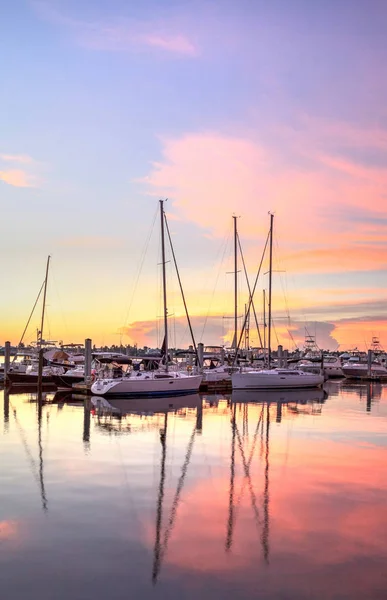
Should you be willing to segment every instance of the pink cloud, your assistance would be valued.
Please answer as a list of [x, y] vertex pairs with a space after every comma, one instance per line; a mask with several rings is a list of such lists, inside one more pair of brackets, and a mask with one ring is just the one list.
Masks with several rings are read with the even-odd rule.
[[[384, 259], [387, 240], [383, 224], [373, 223], [365, 227], [361, 220], [351, 220], [353, 210], [368, 212], [372, 206], [374, 213], [385, 217], [383, 194], [387, 186], [387, 170], [354, 163], [314, 148], [313, 140], [319, 133], [313, 130], [310, 140], [305, 140], [306, 133], [301, 134], [303, 154], [299, 154], [298, 139], [284, 133], [282, 141], [289, 151], [294, 148], [298, 158], [308, 160], [308, 167], [301, 168], [283, 160], [282, 149], [269, 147], [257, 137], [257, 142], [247, 138], [225, 136], [215, 133], [189, 134], [177, 139], [163, 139], [163, 159], [154, 164], [145, 182], [150, 194], [168, 196], [173, 200], [175, 210], [183, 219], [192, 221], [222, 238], [228, 227], [233, 213], [242, 216], [239, 225], [242, 238], [262, 243], [268, 228], [267, 211], [274, 211], [276, 235], [292, 261], [291, 268], [296, 271], [312, 270], [316, 268], [320, 271], [337, 271], [343, 259], [346, 269], [369, 269], [369, 259], [377, 260], [373, 268], [384, 268], [386, 264]], [[344, 138], [349, 133], [344, 129]]]
[[90, 49], [112, 51], [134, 51], [149, 48], [163, 50], [167, 53], [194, 57], [199, 53], [196, 44], [186, 35], [179, 30], [179, 24], [174, 20], [164, 21], [153, 20], [147, 21], [140, 21], [124, 18], [117, 18], [108, 23], [95, 21], [88, 22], [78, 20], [62, 13], [46, 2], [33, 2], [36, 11], [44, 19], [54, 24], [67, 28], [73, 35], [79, 44]]

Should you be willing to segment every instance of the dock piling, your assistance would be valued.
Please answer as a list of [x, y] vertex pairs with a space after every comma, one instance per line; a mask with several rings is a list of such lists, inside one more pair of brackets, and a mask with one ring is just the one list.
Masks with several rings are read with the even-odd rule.
[[90, 384], [91, 374], [92, 351], [92, 341], [90, 338], [86, 338], [88, 339], [85, 339], [85, 367], [84, 378], [85, 384]]
[[198, 368], [201, 370], [203, 367], [204, 348], [204, 344], [200, 342], [197, 346], [198, 356], [198, 363], [199, 361]]
[[5, 343], [5, 348], [4, 369], [4, 380], [5, 386], [7, 382], [7, 378], [10, 367], [11, 348], [11, 344], [8, 340]]
[[373, 356], [372, 349], [371, 351], [369, 348], [367, 357], [368, 373], [368, 377], [371, 378], [372, 376], [372, 360]]

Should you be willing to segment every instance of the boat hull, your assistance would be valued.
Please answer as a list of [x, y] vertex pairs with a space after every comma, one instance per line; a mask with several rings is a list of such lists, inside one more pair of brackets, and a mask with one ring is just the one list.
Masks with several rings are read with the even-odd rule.
[[[357, 365], [351, 365], [343, 366], [343, 372], [345, 377], [349, 379], [364, 379], [369, 377], [368, 369], [368, 365], [363, 365], [359, 364]], [[381, 366], [372, 365], [371, 370], [371, 378], [380, 378], [387, 379], [387, 369]]]
[[98, 380], [92, 384], [91, 391], [93, 395], [122, 397], [135, 396], [147, 396], [151, 397], [168, 396], [175, 396], [188, 394], [192, 394], [198, 391], [203, 377], [194, 375], [186, 377], [177, 377], [161, 379], [157, 379], [150, 377], [148, 379], [132, 377], [117, 379]]
[[294, 389], [313, 388], [321, 386], [324, 381], [324, 377], [320, 375], [293, 371], [288, 373], [284, 372], [282, 373], [266, 371], [253, 371], [255, 372], [236, 373], [232, 375], [232, 385], [233, 389]]
[[71, 376], [67, 375], [63, 374], [65, 375], [53, 375], [52, 378], [53, 382], [58, 388], [59, 389], [71, 389], [73, 384], [75, 383], [79, 383], [84, 381], [84, 375], [75, 376]]
[[[21, 373], [11, 372], [7, 374], [7, 378], [9, 382], [12, 386], [22, 386], [29, 387], [27, 386], [36, 387], [38, 384], [38, 374]], [[54, 384], [52, 375], [42, 375], [42, 385], [52, 385]]]

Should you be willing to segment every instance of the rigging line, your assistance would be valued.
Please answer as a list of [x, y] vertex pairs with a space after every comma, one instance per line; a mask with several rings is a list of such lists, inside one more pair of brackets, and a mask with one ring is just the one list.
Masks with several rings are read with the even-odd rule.
[[240, 434], [237, 425], [236, 427], [236, 431], [238, 439], [238, 444], [242, 459], [245, 476], [247, 478], [251, 499], [251, 504], [253, 509], [256, 525], [258, 529], [260, 525], [259, 511], [258, 510], [256, 496], [254, 491], [252, 482], [244, 451]]
[[125, 317], [124, 324], [127, 323], [132, 306], [134, 298], [137, 288], [139, 280], [142, 270], [144, 262], [148, 249], [151, 237], [153, 233], [154, 227], [158, 213], [158, 206], [157, 206], [152, 223], [145, 242], [140, 259], [140, 264], [136, 276], [135, 284], [133, 290], [130, 301], [128, 309]]
[[[278, 268], [279, 278], [283, 294], [283, 295], [285, 306], [286, 313], [288, 318], [288, 322], [290, 323], [290, 314], [288, 305], [287, 296], [285, 291], [285, 287], [283, 279], [281, 275], [281, 266], [282, 266], [281, 262], [278, 257], [279, 257], [279, 245], [278, 240], [275, 240], [275, 244], [277, 249], [276, 258], [277, 266]], [[278, 234], [277, 232], [277, 236], [278, 238]]]
[[[254, 434], [252, 448], [250, 452], [250, 455], [247, 463], [248, 469], [249, 471], [251, 465], [252, 459], [255, 452], [255, 447], [259, 432], [259, 427], [260, 427], [263, 416], [263, 408], [265, 407], [262, 407], [261, 413], [258, 421], [256, 429]], [[242, 484], [239, 496], [237, 501], [236, 506], [239, 507], [244, 492], [245, 484], [247, 480], [245, 476]]]
[[232, 227], [231, 225], [228, 232], [226, 235], [220, 248], [220, 252], [223, 244], [224, 244], [223, 254], [221, 260], [212, 293], [207, 313], [205, 318], [201, 335], [200, 341], [202, 341], [210, 312], [212, 305], [213, 300], [218, 282], [220, 274], [224, 261], [231, 233]]
[[[249, 304], [246, 315], [246, 317], [251, 308], [251, 304], [254, 296], [259, 276], [262, 266], [270, 236], [270, 229], [269, 231], [266, 240], [260, 263], [254, 284], [253, 288], [252, 293], [249, 300]], [[247, 321], [247, 318], [245, 317], [242, 329], [241, 331], [238, 345], [236, 349], [235, 356], [233, 361], [233, 365], [235, 364], [238, 354], [242, 340]]]
[[[38, 295], [36, 299], [33, 307], [28, 319], [27, 323], [23, 332], [20, 340], [18, 346], [19, 347], [23, 340], [29, 325], [39, 299], [42, 291], [45, 284], [45, 280], [44, 280], [39, 291]], [[17, 354], [16, 354], [13, 359], [12, 363], [16, 360], [17, 356]]]
[[181, 472], [177, 487], [175, 496], [173, 500], [170, 516], [167, 527], [165, 532], [163, 545], [161, 550], [160, 565], [161, 567], [161, 562], [167, 550], [169, 539], [173, 529], [178, 508], [180, 500], [180, 496], [183, 488], [186, 475], [190, 461], [194, 443], [196, 430], [196, 423], [190, 438], [186, 454], [185, 459]]
[[182, 285], [175, 254], [174, 249], [172, 243], [170, 232], [167, 219], [164, 212], [164, 219], [171, 250], [174, 263], [178, 280], [183, 302], [189, 327], [193, 345], [198, 363], [199, 363], [199, 360], [196, 343], [192, 327], [191, 321], [189, 315], [184, 292]]
[[230, 472], [229, 504], [227, 527], [227, 533], [226, 537], [225, 550], [228, 551], [231, 549], [232, 543], [232, 539], [234, 524], [234, 502], [235, 480], [235, 453], [236, 431], [236, 405], [234, 404], [231, 408], [231, 414], [232, 416], [231, 420], [232, 438], [231, 449]]
[[[247, 284], [249, 293], [249, 297], [251, 297], [251, 288], [245, 263], [244, 256], [242, 250], [239, 234], [237, 236], [239, 248], [241, 256]], [[256, 325], [261, 348], [263, 347], [262, 342], [258, 321], [255, 308], [254, 302], [252, 300], [252, 306]], [[246, 316], [246, 318], [248, 314], [248, 310]]]
[[63, 306], [59, 292], [59, 289], [55, 275], [55, 271], [51, 265], [51, 279], [53, 280], [55, 289], [60, 309], [63, 322], [65, 330], [66, 330], [66, 335], [69, 335], [69, 332], [67, 322], [64, 311]]
[[272, 325], [274, 329], [275, 334], [277, 342], [277, 345], [279, 345], [279, 340], [277, 332], [273, 318], [272, 319]]

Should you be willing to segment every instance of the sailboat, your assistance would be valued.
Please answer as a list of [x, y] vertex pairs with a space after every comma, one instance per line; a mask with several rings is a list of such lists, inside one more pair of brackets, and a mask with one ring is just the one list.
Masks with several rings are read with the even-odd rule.
[[165, 216], [163, 200], [160, 200], [161, 234], [162, 264], [163, 293], [164, 315], [164, 341], [163, 345], [165, 349], [165, 370], [159, 369], [155, 371], [131, 371], [118, 378], [108, 378], [98, 379], [91, 385], [91, 390], [94, 395], [105, 396], [173, 396], [189, 394], [198, 392], [202, 379], [202, 375], [189, 374], [170, 370], [168, 362], [168, 333], [167, 302], [165, 246]]
[[[35, 359], [24, 369], [14, 368], [13, 365], [7, 375], [7, 380], [11, 386], [30, 386], [37, 387], [39, 380], [39, 360]], [[37, 348], [37, 357], [45, 344], [43, 335], [45, 318], [46, 299], [50, 260], [51, 256], [48, 256], [47, 261], [45, 278], [23, 333], [21, 340], [22, 341], [42, 291], [44, 289], [40, 331], [38, 331]], [[43, 367], [41, 378], [41, 382], [43, 386], [49, 386], [54, 384], [51, 376], [51, 370]]]
[[321, 386], [324, 381], [324, 376], [320, 374], [307, 373], [302, 371], [278, 368], [274, 369], [270, 369], [271, 357], [271, 340], [272, 286], [272, 258], [273, 236], [273, 225], [274, 215], [270, 213], [270, 243], [269, 266], [269, 291], [268, 314], [268, 369], [258, 370], [254, 370], [246, 372], [238, 372], [232, 374], [232, 389], [278, 389], [301, 388], [312, 388]]

